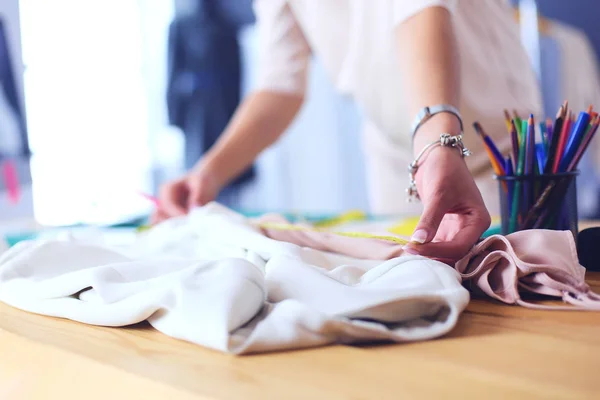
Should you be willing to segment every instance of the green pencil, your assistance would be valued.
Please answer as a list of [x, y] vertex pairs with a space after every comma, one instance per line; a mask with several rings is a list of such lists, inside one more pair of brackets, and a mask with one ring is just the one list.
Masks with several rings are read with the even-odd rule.
[[[517, 225], [520, 212], [521, 200], [521, 192], [522, 182], [517, 179], [515, 182], [514, 192], [513, 195], [509, 228], [509, 233], [515, 232], [517, 229]], [[523, 133], [527, 131], [526, 127], [525, 125], [525, 129], [521, 129], [521, 133], [519, 135], [520, 139], [519, 154], [515, 176], [523, 176], [524, 172], [525, 161], [526, 139]], [[527, 121], [523, 121], [526, 126]]]
[[519, 136], [520, 138], [523, 131], [522, 126], [523, 122], [527, 122], [518, 117], [515, 117], [514, 120], [516, 129]]

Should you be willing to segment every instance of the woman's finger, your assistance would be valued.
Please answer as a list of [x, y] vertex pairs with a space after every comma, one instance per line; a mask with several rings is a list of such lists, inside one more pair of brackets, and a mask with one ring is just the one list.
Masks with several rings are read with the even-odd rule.
[[172, 184], [168, 184], [161, 187], [159, 197], [162, 212], [170, 217], [173, 217], [185, 215], [187, 210], [186, 206], [186, 202], [182, 202], [182, 192], [184, 182], [177, 182]]
[[446, 211], [439, 200], [440, 199], [431, 199], [426, 205], [417, 225], [412, 235], [411, 240], [412, 243], [421, 244], [431, 242], [435, 237]]
[[479, 224], [472, 224], [465, 227], [458, 232], [452, 240], [440, 242], [433, 242], [420, 245], [416, 244], [410, 244], [405, 247], [405, 251], [409, 254], [416, 254], [432, 258], [458, 261], [466, 255], [484, 232], [486, 228]]

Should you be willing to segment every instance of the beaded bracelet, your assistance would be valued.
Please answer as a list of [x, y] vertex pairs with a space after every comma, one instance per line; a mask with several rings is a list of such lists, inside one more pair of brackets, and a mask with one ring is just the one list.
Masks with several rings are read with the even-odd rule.
[[436, 146], [457, 148], [461, 153], [461, 157], [466, 157], [472, 154], [464, 145], [462, 139], [462, 134], [453, 136], [447, 133], [442, 133], [439, 140], [431, 143], [421, 150], [421, 151], [412, 163], [408, 166], [409, 176], [409, 186], [406, 190], [408, 202], [412, 202], [419, 199], [419, 195], [417, 190], [415, 176], [418, 169], [418, 163], [422, 156], [430, 149]]

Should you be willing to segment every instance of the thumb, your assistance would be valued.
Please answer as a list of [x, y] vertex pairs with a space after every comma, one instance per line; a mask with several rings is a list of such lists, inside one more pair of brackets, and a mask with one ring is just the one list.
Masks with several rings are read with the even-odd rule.
[[411, 237], [410, 242], [418, 244], [430, 243], [435, 237], [442, 220], [445, 214], [445, 212], [439, 201], [430, 201], [425, 207], [420, 219]]

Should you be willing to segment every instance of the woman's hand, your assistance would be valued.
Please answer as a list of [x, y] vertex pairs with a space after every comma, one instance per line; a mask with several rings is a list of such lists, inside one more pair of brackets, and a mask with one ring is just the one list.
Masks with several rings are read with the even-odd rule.
[[[490, 226], [491, 220], [480, 193], [469, 170], [458, 149], [438, 146], [433, 148], [421, 159], [416, 175], [417, 186], [419, 195], [424, 206], [424, 211], [411, 239], [411, 243], [405, 247], [405, 251], [410, 254], [418, 254], [451, 263], [455, 262], [464, 257], [485, 231]], [[424, 147], [424, 140], [419, 140], [419, 149]]]
[[185, 215], [193, 208], [204, 205], [216, 199], [222, 187], [215, 175], [205, 168], [198, 168], [175, 180], [168, 182], [161, 187], [158, 200], [160, 205], [152, 215], [150, 220], [153, 225], [170, 218]]

